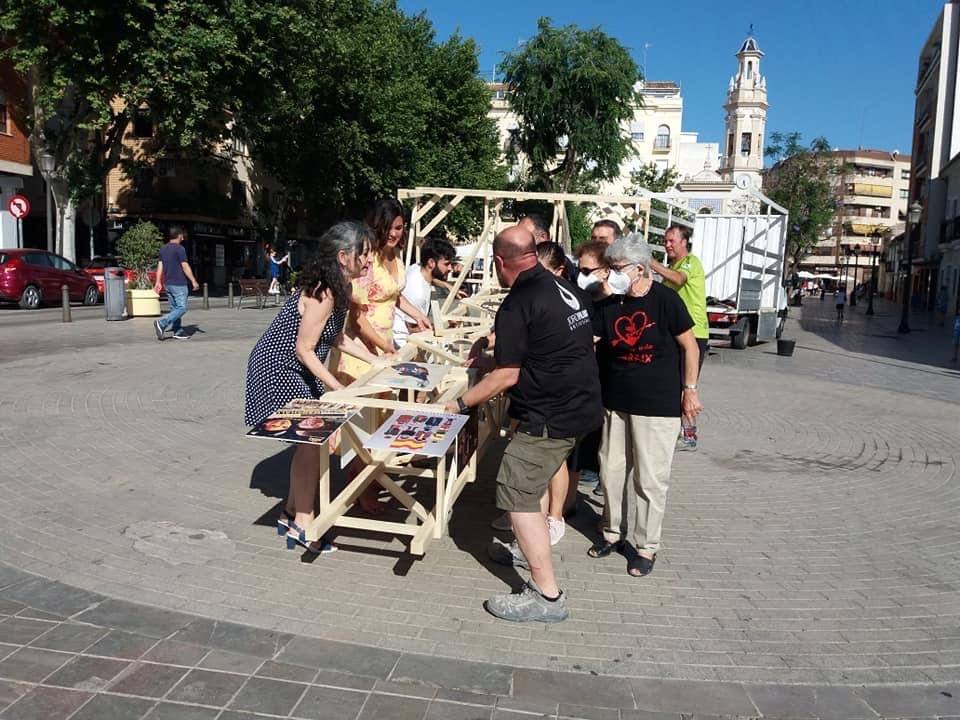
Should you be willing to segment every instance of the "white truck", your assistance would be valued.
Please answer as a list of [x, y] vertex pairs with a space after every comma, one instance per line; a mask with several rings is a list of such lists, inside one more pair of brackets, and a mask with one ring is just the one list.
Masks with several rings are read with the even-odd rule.
[[780, 337], [786, 313], [787, 301], [783, 280], [783, 271], [788, 215], [768, 213], [753, 215], [696, 215], [693, 237], [693, 253], [702, 261], [706, 279], [707, 311], [711, 338], [729, 338], [732, 347], [742, 349], [751, 344]]

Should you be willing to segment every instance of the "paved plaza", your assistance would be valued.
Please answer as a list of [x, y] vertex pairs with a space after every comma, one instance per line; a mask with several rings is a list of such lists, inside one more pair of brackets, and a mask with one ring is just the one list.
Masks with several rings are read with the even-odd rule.
[[268, 717], [466, 720], [545, 717], [589, 720], [691, 717], [797, 718], [960, 717], [960, 367], [950, 362], [949, 332], [919, 315], [909, 336], [897, 336], [898, 308], [880, 301], [872, 319], [858, 307], [838, 326], [829, 297], [793, 310], [785, 335], [798, 340], [794, 357], [779, 357], [770, 343], [740, 351], [716, 348], [704, 366], [700, 450], [676, 456], [659, 562], [649, 578], [630, 578], [622, 558], [589, 559], [600, 505], [587, 489], [554, 557], [572, 617], [559, 625], [503, 623], [484, 613], [482, 599], [520, 584], [520, 575], [486, 560], [499, 446], [486, 456], [480, 481], [467, 488], [455, 507], [448, 538], [431, 543], [423, 560], [411, 560], [399, 539], [339, 530], [339, 552], [312, 560], [285, 549], [273, 526], [286, 488], [290, 449], [243, 436], [245, 359], [274, 310], [228, 309], [221, 298], [185, 317], [192, 340], [156, 342], [149, 318], [107, 324], [101, 308], [74, 308], [74, 323], [62, 324], [59, 309], [0, 312], [0, 718], [202, 718], [236, 720]]

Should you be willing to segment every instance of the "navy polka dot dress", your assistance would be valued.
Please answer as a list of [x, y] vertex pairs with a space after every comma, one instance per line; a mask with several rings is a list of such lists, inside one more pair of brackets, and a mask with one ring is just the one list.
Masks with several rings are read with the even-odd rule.
[[[245, 412], [245, 423], [249, 426], [257, 425], [291, 400], [301, 398], [319, 398], [325, 391], [324, 385], [296, 358], [295, 347], [301, 318], [298, 308], [299, 292], [291, 295], [273, 321], [254, 347], [248, 359]], [[323, 330], [315, 351], [319, 361], [325, 362], [333, 343], [343, 330], [347, 312], [345, 308], [341, 310], [335, 309]]]

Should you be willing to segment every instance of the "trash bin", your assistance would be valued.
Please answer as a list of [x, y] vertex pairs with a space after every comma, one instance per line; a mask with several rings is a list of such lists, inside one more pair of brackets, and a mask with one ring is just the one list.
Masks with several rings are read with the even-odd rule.
[[104, 272], [104, 300], [105, 312], [107, 321], [125, 320], [128, 316], [126, 304], [126, 297], [125, 274], [123, 269], [118, 267], [105, 267]]
[[788, 357], [793, 355], [796, 340], [787, 339], [777, 339], [777, 355]]

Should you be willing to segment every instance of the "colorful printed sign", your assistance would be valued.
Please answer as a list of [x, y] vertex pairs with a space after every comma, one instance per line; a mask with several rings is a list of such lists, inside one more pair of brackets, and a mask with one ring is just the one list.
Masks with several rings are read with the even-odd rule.
[[294, 399], [247, 433], [250, 437], [259, 437], [298, 443], [313, 444], [322, 444], [327, 442], [335, 432], [357, 412], [357, 408], [351, 405], [328, 403], [321, 400], [305, 399]]
[[467, 415], [453, 414], [418, 414], [405, 410], [397, 410], [364, 444], [365, 448], [373, 450], [387, 450], [395, 452], [437, 457], [444, 455], [468, 420]]
[[370, 381], [371, 385], [386, 387], [397, 389], [432, 390], [437, 386], [449, 370], [449, 366], [434, 364], [411, 362], [401, 362], [388, 365]]

